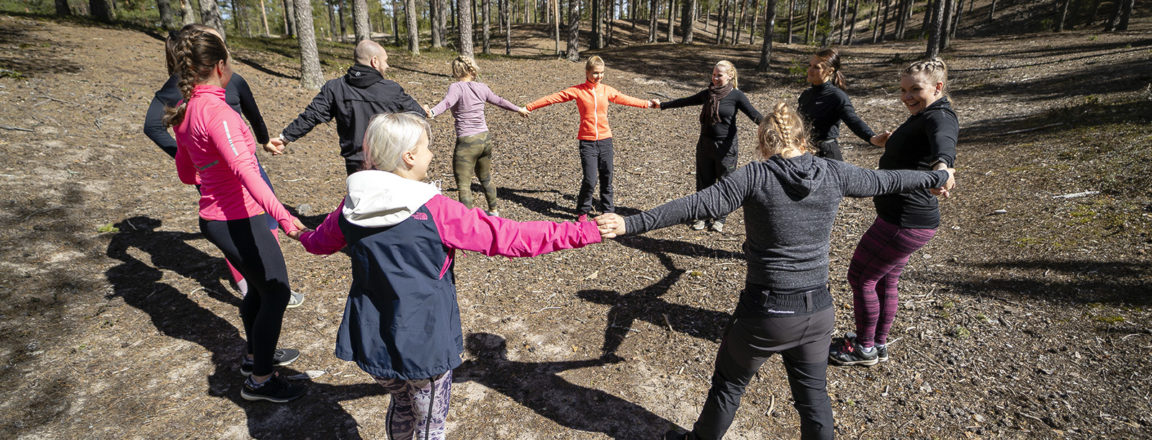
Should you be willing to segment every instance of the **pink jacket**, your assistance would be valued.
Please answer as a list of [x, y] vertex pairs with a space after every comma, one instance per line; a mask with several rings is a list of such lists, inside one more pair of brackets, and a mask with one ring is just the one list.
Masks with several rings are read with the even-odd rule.
[[183, 121], [173, 129], [178, 146], [176, 165], [180, 180], [187, 184], [200, 184], [199, 214], [202, 219], [222, 221], [249, 218], [266, 212], [277, 220], [283, 230], [290, 233], [298, 229], [293, 224], [293, 219], [260, 176], [257, 162], [255, 158], [256, 146], [248, 127], [237, 113], [225, 102], [225, 88], [207, 85], [200, 85], [195, 87], [189, 100]]

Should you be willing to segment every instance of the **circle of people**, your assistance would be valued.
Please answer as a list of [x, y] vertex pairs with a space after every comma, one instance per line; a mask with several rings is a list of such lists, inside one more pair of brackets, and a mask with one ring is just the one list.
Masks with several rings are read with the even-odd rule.
[[[285, 403], [306, 394], [307, 385], [280, 377], [274, 369], [297, 360], [300, 351], [276, 346], [286, 308], [300, 305], [304, 296], [291, 289], [277, 233], [279, 228], [315, 255], [348, 249], [353, 277], [335, 349], [337, 358], [356, 363], [391, 394], [387, 428], [390, 438], [444, 438], [453, 369], [462, 364], [463, 340], [452, 265], [457, 250], [524, 258], [680, 224], [722, 232], [727, 213], [745, 208], [747, 279], [718, 351], [710, 389], [692, 431], [672, 429], [667, 438], [719, 439], [727, 432], [749, 380], [772, 354], [781, 354], [801, 423], [802, 439], [833, 438], [833, 415], [826, 387], [826, 365], [871, 365], [888, 360], [887, 340], [898, 306], [897, 282], [911, 254], [931, 240], [940, 222], [938, 200], [952, 190], [958, 123], [947, 96], [947, 66], [939, 59], [910, 63], [899, 75], [900, 100], [911, 115], [896, 130], [876, 134], [854, 112], [835, 48], [819, 49], [808, 62], [807, 87], [795, 106], [781, 102], [766, 116], [757, 111], [738, 87], [737, 69], [728, 60], [715, 63], [708, 87], [693, 95], [665, 102], [630, 97], [605, 84], [605, 62], [596, 55], [585, 62], [586, 81], [519, 107], [492, 92], [480, 79], [475, 61], [463, 56], [450, 63], [454, 78], [443, 100], [428, 110], [383, 75], [388, 66], [386, 50], [368, 39], [355, 46], [355, 62], [343, 77], [328, 81], [304, 111], [275, 138], [271, 138], [245, 80], [232, 71], [227, 46], [212, 28], [192, 24], [169, 36], [166, 46], [169, 80], [156, 95], [146, 117], [145, 133], [175, 160], [181, 182], [198, 185], [200, 230], [224, 255], [243, 300], [240, 309], [247, 346], [240, 363], [243, 399]], [[522, 114], [573, 100], [579, 109], [578, 143], [583, 172], [573, 222], [518, 222], [501, 218], [492, 172], [492, 146], [484, 114], [485, 103]], [[700, 136], [696, 146], [696, 193], [625, 218], [615, 213], [613, 193], [613, 139], [607, 116], [608, 103], [665, 110], [699, 105]], [[347, 195], [315, 230], [307, 228], [277, 200], [256, 155], [258, 146], [276, 156], [317, 125], [335, 119], [347, 174]], [[828, 281], [831, 228], [842, 197], [873, 197], [877, 216], [856, 247], [848, 269], [856, 331], [831, 340], [834, 317]], [[457, 138], [453, 159], [459, 202], [426, 181], [431, 160], [429, 118], [453, 113]], [[843, 162], [838, 139], [841, 121], [859, 138], [884, 150], [875, 171]], [[757, 123], [757, 160], [737, 169], [737, 111]], [[473, 209], [472, 177], [479, 179], [489, 210]], [[595, 219], [593, 193], [598, 183], [600, 207]]]

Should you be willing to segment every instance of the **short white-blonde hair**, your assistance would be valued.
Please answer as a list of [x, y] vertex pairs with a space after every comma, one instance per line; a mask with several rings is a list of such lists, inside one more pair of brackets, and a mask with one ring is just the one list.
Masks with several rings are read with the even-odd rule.
[[383, 113], [374, 116], [365, 132], [363, 147], [366, 151], [365, 168], [391, 172], [397, 170], [402, 164], [402, 154], [415, 148], [422, 134], [427, 135], [430, 143], [431, 139], [430, 127], [424, 118], [414, 113]]

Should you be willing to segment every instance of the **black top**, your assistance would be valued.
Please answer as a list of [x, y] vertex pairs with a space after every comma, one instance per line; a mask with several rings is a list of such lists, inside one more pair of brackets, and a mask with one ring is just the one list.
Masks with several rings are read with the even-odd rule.
[[810, 140], [814, 143], [838, 139], [840, 122], [844, 122], [850, 130], [867, 143], [871, 143], [871, 139], [875, 134], [871, 128], [856, 115], [854, 108], [847, 94], [830, 81], [823, 84], [811, 87], [803, 92], [798, 99], [798, 111], [811, 126]]
[[[162, 122], [166, 107], [175, 107], [183, 98], [178, 85], [179, 79], [178, 75], [172, 75], [164, 85], [155, 94], [146, 114], [143, 130], [146, 135], [158, 146], [168, 154], [174, 158], [177, 150], [176, 142]], [[268, 130], [247, 82], [238, 74], [234, 73], [225, 89], [225, 100], [236, 112], [244, 116], [248, 121], [252, 129], [252, 133], [259, 144], [266, 144], [269, 140]]]
[[[737, 108], [758, 125], [764, 117], [751, 105], [746, 96], [740, 90], [733, 88], [719, 103], [718, 110], [721, 121], [708, 127], [702, 125], [700, 136], [718, 140], [730, 142], [736, 138], [735, 118]], [[688, 106], [702, 106], [707, 101], [710, 91], [706, 88], [697, 94], [660, 104], [660, 109], [664, 110]]]
[[721, 217], [742, 206], [745, 210], [746, 240], [743, 247], [748, 265], [746, 282], [776, 290], [804, 289], [822, 285], [828, 282], [829, 248], [830, 234], [840, 201], [844, 196], [863, 197], [942, 186], [949, 176], [945, 170], [930, 172], [905, 170], [895, 171], [863, 169], [847, 163], [804, 154], [790, 159], [774, 156], [765, 161], [753, 162], [723, 177], [715, 184], [695, 194], [669, 202], [656, 208], [625, 218], [627, 235], [636, 234], [696, 219]]
[[327, 81], [313, 100], [299, 116], [283, 130], [282, 135], [285, 141], [294, 141], [305, 135], [318, 124], [336, 120], [341, 156], [349, 160], [362, 160], [362, 147], [364, 134], [373, 116], [382, 113], [410, 112], [426, 117], [424, 110], [397, 82], [386, 79], [374, 68], [360, 64], [353, 64], [343, 77]]
[[[906, 169], [929, 170], [938, 162], [944, 162], [950, 167], [954, 166], [959, 128], [956, 115], [946, 97], [940, 99], [917, 114], [910, 117], [893, 132], [887, 141], [884, 152], [879, 161], [879, 169]], [[878, 216], [884, 220], [904, 228], [925, 229], [936, 229], [940, 220], [937, 198], [925, 189], [906, 193], [874, 197], [874, 203]]]

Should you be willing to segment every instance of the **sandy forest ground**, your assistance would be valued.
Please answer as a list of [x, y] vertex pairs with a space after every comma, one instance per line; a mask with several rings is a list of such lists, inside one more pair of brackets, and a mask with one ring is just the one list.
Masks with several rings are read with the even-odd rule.
[[[388, 397], [363, 372], [331, 355], [350, 277], [346, 255], [319, 258], [282, 239], [294, 289], [307, 293], [306, 304], [287, 313], [280, 344], [305, 353], [285, 374], [319, 371], [306, 397], [285, 406], [241, 400], [239, 299], [218, 251], [198, 233], [194, 188], [179, 183], [171, 161], [141, 133], [142, 114], [164, 78], [161, 40], [144, 32], [0, 15], [0, 67], [15, 72], [0, 79], [0, 336], [0, 438], [382, 438]], [[956, 197], [942, 204], [944, 222], [935, 240], [914, 255], [901, 283], [902, 307], [893, 331], [892, 361], [872, 368], [830, 368], [829, 380], [839, 435], [845, 438], [1152, 438], [1152, 258], [1152, 137], [1147, 130], [1152, 109], [1152, 40], [1146, 18], [1126, 33], [1104, 34], [1093, 30], [959, 39], [944, 57], [953, 66], [951, 87], [961, 124]], [[714, 352], [744, 276], [742, 213], [737, 210], [723, 235], [675, 227], [577, 250], [518, 260], [469, 254], [456, 264], [464, 332], [470, 348], [456, 373], [449, 427], [452, 438], [655, 438], [671, 426], [690, 427], [706, 393]], [[492, 108], [488, 119], [496, 144], [496, 177], [505, 217], [518, 220], [571, 220], [578, 183], [574, 105], [537, 110], [529, 120]], [[636, 44], [601, 52], [608, 62], [608, 84], [637, 97], [680, 97], [702, 88], [716, 59], [733, 59], [743, 74], [739, 85], [761, 111], [798, 96], [808, 46], [778, 44], [771, 73], [754, 76], [755, 49]], [[654, 111], [613, 108], [618, 203], [625, 214], [692, 192], [696, 110]], [[260, 156], [283, 202], [313, 226], [338, 203], [344, 188], [333, 126], [320, 126], [281, 157]], [[896, 70], [923, 50], [920, 42], [905, 42], [845, 48], [851, 95], [861, 116], [876, 129], [893, 129], [908, 116], [895, 99]], [[285, 127], [315, 94], [297, 87], [298, 67], [289, 44], [263, 49], [235, 48], [236, 70], [249, 81], [272, 133]], [[519, 104], [583, 80], [581, 66], [544, 55], [537, 49], [513, 58], [482, 58], [483, 79], [499, 94]], [[799, 427], [781, 364], [772, 359], [751, 384], [729, 439], [795, 438]], [[852, 249], [875, 215], [870, 200], [845, 200], [833, 232], [831, 282], [840, 332], [852, 330], [851, 297], [844, 277]], [[413, 58], [393, 49], [389, 75], [423, 103], [435, 104], [449, 83], [446, 51]], [[451, 119], [435, 121], [433, 175], [453, 197]], [[847, 134], [847, 161], [872, 168], [881, 153]], [[752, 123], [741, 122], [741, 163], [753, 160]], [[324, 68], [329, 79], [340, 75], [351, 59], [342, 53]]]

